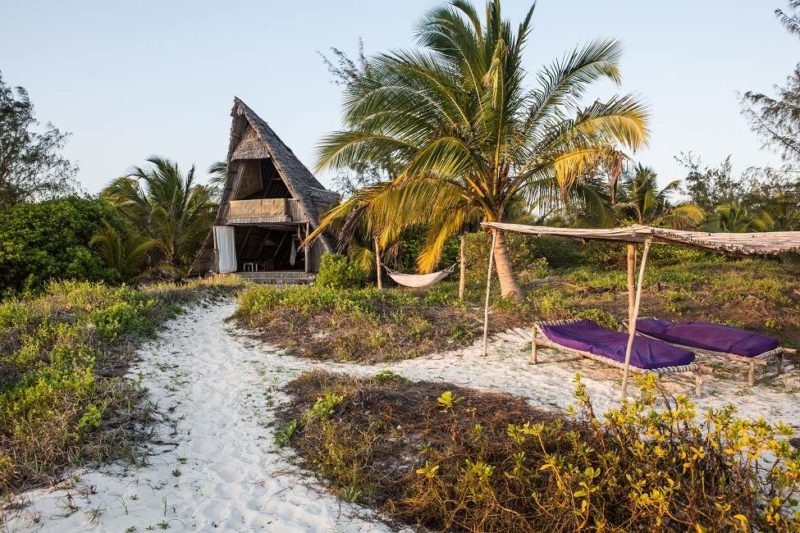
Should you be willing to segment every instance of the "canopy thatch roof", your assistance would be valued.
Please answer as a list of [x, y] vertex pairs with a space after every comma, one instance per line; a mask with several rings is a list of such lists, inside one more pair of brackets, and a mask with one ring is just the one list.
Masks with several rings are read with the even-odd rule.
[[655, 243], [672, 244], [705, 249], [739, 255], [770, 255], [800, 251], [800, 231], [745, 233], [718, 233], [676, 230], [639, 225], [620, 228], [600, 229], [564, 228], [504, 223], [482, 223], [483, 228], [492, 228], [512, 232], [587, 240], [601, 240], [639, 243], [649, 240]]

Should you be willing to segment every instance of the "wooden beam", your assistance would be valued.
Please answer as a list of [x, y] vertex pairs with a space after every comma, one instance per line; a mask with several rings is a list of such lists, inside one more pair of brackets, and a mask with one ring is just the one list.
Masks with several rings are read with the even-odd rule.
[[256, 255], [257, 258], [260, 258], [262, 254], [266, 244], [270, 237], [272, 232], [272, 230], [267, 228], [267, 232], [262, 240], [258, 251]]
[[282, 246], [286, 239], [289, 234], [289, 232], [284, 232], [282, 237], [277, 246], [272, 258], [274, 262], [275, 257], [276, 258], [281, 246]]
[[484, 315], [483, 349], [482, 354], [485, 358], [487, 354], [488, 334], [489, 316], [489, 308], [491, 285], [491, 279], [493, 268], [494, 254], [497, 238], [497, 230], [493, 229], [492, 232], [492, 240], [489, 255], [489, 263], [487, 275], [486, 291]]
[[239, 251], [237, 253], [238, 258], [243, 256], [243, 252], [249, 239], [253, 229], [253, 226], [248, 226], [248, 228], [244, 238], [241, 243]]
[[627, 243], [627, 278], [628, 300], [628, 324], [633, 320], [632, 312], [635, 302], [635, 280], [636, 258], [637, 254], [636, 249], [636, 245], [633, 243]]
[[644, 244], [644, 249], [643, 251], [633, 308], [630, 312], [631, 318], [629, 325], [629, 335], [626, 350], [621, 397], [623, 402], [627, 396], [627, 386], [630, 362], [630, 358], [636, 332], [636, 324], [638, 319], [646, 265], [652, 239], [647, 239]]

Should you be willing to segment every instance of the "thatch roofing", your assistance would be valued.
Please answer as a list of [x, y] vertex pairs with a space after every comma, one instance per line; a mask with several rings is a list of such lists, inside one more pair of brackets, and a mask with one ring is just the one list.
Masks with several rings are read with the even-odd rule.
[[[235, 97], [231, 112], [232, 120], [227, 160], [228, 164], [228, 173], [214, 225], [220, 225], [225, 223], [229, 203], [234, 192], [235, 185], [236, 165], [231, 163], [241, 160], [269, 158], [291, 194], [298, 202], [307, 219], [313, 228], [317, 227], [324, 212], [339, 199], [338, 195], [324, 187], [281, 139], [270, 126], [239, 98]], [[189, 274], [200, 274], [211, 259], [213, 248], [213, 241], [210, 233], [189, 270]], [[327, 252], [333, 251], [332, 240], [329, 235], [323, 234], [318, 237]]]
[[[239, 154], [235, 154], [248, 125], [252, 127], [261, 143], [260, 147], [248, 139], [247, 153], [261, 155], [261, 150], [265, 149], [293, 197], [298, 200], [312, 225], [316, 227], [327, 208], [338, 200], [338, 195], [326, 189], [283, 142], [269, 125], [240, 99], [235, 97], [231, 113], [233, 120], [231, 131], [228, 158], [229, 163]], [[230, 175], [223, 194], [221, 207], [228, 202], [232, 193]], [[328, 251], [333, 249], [327, 236], [321, 234], [320, 238]], [[223, 214], [221, 208], [217, 222], [221, 221]]]
[[643, 242], [649, 239], [656, 243], [674, 244], [705, 249], [739, 255], [769, 255], [800, 251], [800, 231], [745, 233], [717, 233], [676, 230], [639, 225], [620, 228], [602, 229], [563, 228], [504, 223], [483, 223], [482, 227], [499, 229], [505, 231], [538, 235], [543, 235], [588, 240], [600, 240], [630, 242]]

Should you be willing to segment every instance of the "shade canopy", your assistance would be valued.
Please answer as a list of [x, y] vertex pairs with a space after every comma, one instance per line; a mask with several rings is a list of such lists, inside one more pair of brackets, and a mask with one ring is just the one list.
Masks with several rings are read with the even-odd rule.
[[672, 244], [705, 249], [739, 255], [770, 255], [800, 251], [800, 231], [745, 233], [718, 233], [676, 230], [639, 225], [634, 225], [622, 228], [600, 229], [566, 228], [505, 223], [483, 223], [482, 227], [512, 232], [570, 238], [585, 240], [603, 240], [639, 243], [649, 240], [655, 243]]

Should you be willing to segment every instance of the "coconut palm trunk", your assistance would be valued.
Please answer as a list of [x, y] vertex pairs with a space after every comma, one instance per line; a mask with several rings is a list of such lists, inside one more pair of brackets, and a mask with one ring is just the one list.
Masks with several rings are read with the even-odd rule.
[[495, 247], [493, 253], [499, 281], [502, 299], [522, 299], [523, 295], [522, 291], [514, 275], [505, 239], [504, 232], [500, 230], [493, 230], [496, 234]]

